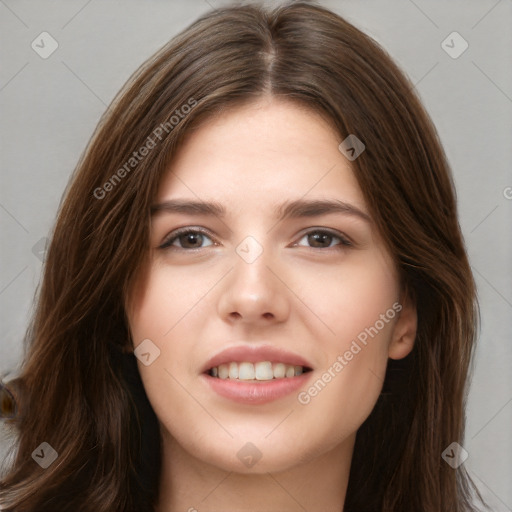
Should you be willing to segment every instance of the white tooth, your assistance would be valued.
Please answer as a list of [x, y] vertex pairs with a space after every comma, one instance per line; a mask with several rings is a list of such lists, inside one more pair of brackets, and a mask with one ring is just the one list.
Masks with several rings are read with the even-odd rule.
[[303, 367], [301, 366], [295, 366], [295, 373], [294, 371], [295, 376], [301, 375], [303, 372]]
[[222, 379], [227, 379], [229, 375], [229, 369], [227, 364], [222, 364], [218, 366], [218, 377]]
[[[295, 367], [293, 366], [288, 366], [287, 364], [286, 369], [286, 374], [285, 372], [286, 377], [294, 377], [295, 373]], [[219, 369], [220, 371], [220, 366]]]
[[232, 379], [238, 379], [239, 373], [238, 367], [238, 363], [234, 362], [231, 362], [229, 365], [229, 378]]
[[213, 377], [217, 377], [218, 375], [218, 369], [217, 367], [213, 367], [211, 370], [211, 374]]
[[274, 376], [276, 379], [280, 378], [284, 378], [286, 373], [286, 368], [285, 364], [281, 363], [275, 363], [273, 367], [273, 372]]
[[239, 372], [238, 378], [241, 380], [253, 380], [255, 377], [255, 371], [253, 363], [247, 362], [243, 362], [238, 364], [238, 374]]
[[268, 361], [259, 362], [254, 365], [255, 371], [255, 378], [258, 380], [272, 380], [274, 375], [272, 368], [272, 363]]

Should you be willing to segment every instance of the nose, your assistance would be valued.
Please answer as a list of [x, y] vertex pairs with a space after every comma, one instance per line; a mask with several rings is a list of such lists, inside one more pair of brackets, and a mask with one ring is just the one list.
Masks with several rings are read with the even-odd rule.
[[235, 255], [234, 267], [223, 283], [222, 294], [218, 303], [218, 314], [226, 321], [233, 324], [249, 324], [263, 326], [285, 322], [290, 313], [290, 304], [286, 286], [281, 279], [278, 279], [279, 272], [276, 271], [276, 265], [269, 266], [268, 258], [263, 254], [257, 260], [249, 263]]

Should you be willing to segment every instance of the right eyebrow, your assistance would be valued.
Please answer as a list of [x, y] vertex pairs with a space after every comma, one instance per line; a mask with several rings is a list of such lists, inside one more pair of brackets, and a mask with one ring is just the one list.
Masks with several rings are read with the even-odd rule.
[[169, 213], [179, 213], [195, 215], [211, 215], [224, 218], [226, 213], [224, 208], [221, 204], [214, 202], [195, 201], [183, 200], [168, 200], [151, 206], [151, 216], [164, 212]]

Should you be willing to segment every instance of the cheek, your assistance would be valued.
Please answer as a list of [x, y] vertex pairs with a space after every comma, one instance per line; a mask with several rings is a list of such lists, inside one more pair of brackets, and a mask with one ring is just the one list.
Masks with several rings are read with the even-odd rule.
[[165, 422], [169, 422], [172, 416], [170, 411], [181, 409], [185, 403], [190, 402], [190, 397], [183, 391], [190, 386], [197, 374], [197, 363], [190, 355], [196, 353], [205, 331], [205, 326], [212, 313], [212, 304], [207, 300], [209, 293], [222, 276], [221, 270], [207, 271], [200, 271], [162, 265], [155, 263], [133, 289], [128, 317], [134, 348], [144, 340], [150, 339], [159, 351], [158, 357], [148, 366], [138, 362], [139, 371], [149, 399], [158, 417]]
[[387, 349], [395, 320], [389, 318], [389, 323], [380, 320], [376, 327], [375, 317], [367, 313], [368, 323], [362, 323], [355, 315], [351, 318], [347, 311], [346, 322], [336, 324], [338, 335], [328, 343], [324, 337], [325, 343], [323, 347], [327, 355], [327, 364], [315, 371], [315, 378], [297, 397], [304, 417], [310, 419], [311, 424], [323, 426], [321, 437], [329, 442], [332, 448], [337, 442], [355, 432], [369, 416], [379, 397], [383, 386], [388, 358]]
[[190, 314], [196, 310], [201, 301], [208, 293], [217, 281], [208, 271], [202, 272], [194, 272], [176, 267], [155, 264], [142, 283], [134, 291], [131, 311], [129, 318], [134, 344], [137, 345], [142, 339], [149, 338], [158, 344], [165, 346], [174, 336], [182, 321], [186, 319], [188, 326], [194, 328], [200, 318], [195, 318], [194, 322], [190, 323]]
[[326, 364], [318, 371], [317, 377], [298, 399], [305, 408], [331, 417], [331, 426], [344, 425], [349, 429], [358, 427], [369, 415], [377, 400], [383, 385], [388, 357], [388, 348], [397, 316], [399, 289], [398, 281], [392, 265], [382, 257], [373, 255], [373, 257], [341, 267], [338, 273], [331, 271], [318, 277], [323, 285], [304, 283], [303, 291], [309, 303], [315, 305], [315, 311], [328, 327], [318, 339], [318, 347], [324, 352]]
[[396, 314], [393, 305], [399, 300], [399, 288], [397, 276], [392, 264], [379, 254], [371, 253], [368, 257], [349, 260], [344, 264], [340, 264], [338, 269], [330, 268], [323, 272], [301, 271], [301, 287], [305, 304], [321, 319], [327, 328], [323, 337], [327, 351], [342, 351], [348, 347], [351, 341], [359, 336], [363, 338], [368, 329], [376, 328], [379, 332], [379, 340], [389, 339]]

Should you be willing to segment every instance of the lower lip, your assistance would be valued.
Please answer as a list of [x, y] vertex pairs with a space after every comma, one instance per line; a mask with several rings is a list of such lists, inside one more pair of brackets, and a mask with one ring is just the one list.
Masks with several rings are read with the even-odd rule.
[[223, 397], [239, 403], [254, 405], [265, 404], [277, 400], [294, 392], [303, 386], [310, 377], [313, 372], [312, 371], [293, 377], [283, 378], [257, 382], [243, 381], [232, 379], [221, 379], [217, 377], [213, 377], [207, 374], [202, 374], [202, 376], [209, 386], [218, 394]]

